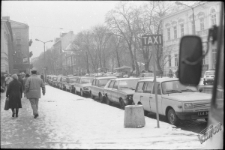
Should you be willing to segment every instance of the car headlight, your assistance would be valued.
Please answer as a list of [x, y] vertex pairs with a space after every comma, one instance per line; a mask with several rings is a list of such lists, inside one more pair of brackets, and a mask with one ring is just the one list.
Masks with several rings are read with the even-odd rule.
[[193, 104], [191, 103], [185, 103], [184, 105], [184, 109], [190, 109], [194, 108]]
[[131, 95], [129, 95], [125, 98], [130, 101], [133, 99], [133, 96]]
[[83, 87], [84, 90], [89, 90], [89, 88], [87, 87]]

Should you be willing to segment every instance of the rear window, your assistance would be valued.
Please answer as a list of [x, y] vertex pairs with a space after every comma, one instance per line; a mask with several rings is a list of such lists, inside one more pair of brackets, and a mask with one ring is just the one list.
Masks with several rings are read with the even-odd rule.
[[92, 81], [92, 79], [90, 78], [85, 78], [81, 79], [81, 81], [82, 84], [91, 83]]

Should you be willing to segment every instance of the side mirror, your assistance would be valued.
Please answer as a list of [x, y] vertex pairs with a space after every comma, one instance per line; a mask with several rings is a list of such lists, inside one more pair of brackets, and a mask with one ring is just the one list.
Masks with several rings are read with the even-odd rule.
[[201, 76], [202, 70], [202, 41], [200, 37], [196, 36], [183, 36], [181, 39], [180, 45], [179, 56], [179, 60], [178, 77], [181, 84], [186, 85], [196, 86], [199, 84]]

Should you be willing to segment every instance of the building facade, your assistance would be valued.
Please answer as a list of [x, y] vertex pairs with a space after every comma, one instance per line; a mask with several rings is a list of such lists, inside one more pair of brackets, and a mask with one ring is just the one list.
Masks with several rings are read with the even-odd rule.
[[[9, 22], [11, 26], [13, 43], [12, 46], [14, 50], [9, 51], [9, 55], [8, 53], [9, 59], [9, 72], [13, 73], [17, 73], [22, 72], [29, 73], [30, 66], [29, 57], [29, 25], [11, 20], [10, 21], [10, 17], [6, 16], [7, 17], [3, 17], [3, 19], [8, 21]], [[4, 46], [6, 45], [5, 43]]]
[[13, 43], [13, 39], [12, 30], [10, 22], [9, 22], [7, 17], [2, 17], [1, 20], [1, 73], [8, 73], [13, 74], [13, 66], [14, 62], [13, 57], [14, 52]]
[[[219, 25], [219, 13], [220, 11], [219, 2], [205, 2], [193, 6], [187, 7], [187, 8], [175, 13], [167, 15], [162, 19], [163, 35], [163, 49], [164, 57], [166, 57], [164, 64], [164, 74], [166, 75], [170, 73], [171, 72], [175, 73], [176, 72], [178, 68], [179, 54], [179, 45], [181, 37], [185, 35], [193, 35], [193, 32], [194, 33], [202, 38], [204, 52], [206, 52], [207, 45], [206, 47], [206, 45], [208, 33], [208, 29], [212, 27], [214, 25]], [[210, 45], [209, 52], [203, 61], [203, 66], [202, 75], [207, 70], [211, 69], [215, 69], [215, 63], [216, 49], [214, 45]], [[194, 25], [193, 22], [193, 11], [194, 13]], [[193, 9], [189, 8], [192, 7]]]

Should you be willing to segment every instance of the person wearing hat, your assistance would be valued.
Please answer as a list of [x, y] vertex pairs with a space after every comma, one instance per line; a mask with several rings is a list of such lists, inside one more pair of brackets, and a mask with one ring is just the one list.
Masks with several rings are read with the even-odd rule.
[[[12, 110], [12, 117], [16, 116], [15, 115], [15, 113], [17, 118], [18, 116], [19, 108], [22, 108], [21, 100], [22, 96], [22, 86], [20, 82], [18, 80], [18, 76], [15, 74], [12, 75], [13, 80], [9, 83], [6, 93], [6, 97], [9, 98], [9, 108], [13, 109]], [[15, 111], [16, 108], [16, 113]]]
[[10, 75], [9, 73], [5, 79], [5, 82], [7, 89], [9, 84], [13, 79], [11, 76], [11, 73]]
[[38, 111], [38, 102], [40, 97], [41, 99], [41, 88], [42, 90], [43, 95], [45, 95], [45, 84], [44, 84], [42, 79], [37, 76], [37, 72], [36, 68], [33, 68], [31, 71], [31, 75], [27, 80], [25, 84], [25, 90], [27, 99], [29, 99], [29, 101], [30, 101], [33, 112], [34, 118], [37, 118], [39, 116]]

